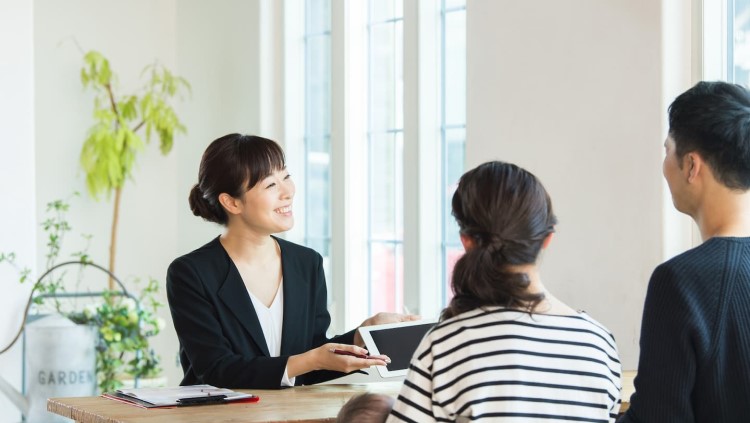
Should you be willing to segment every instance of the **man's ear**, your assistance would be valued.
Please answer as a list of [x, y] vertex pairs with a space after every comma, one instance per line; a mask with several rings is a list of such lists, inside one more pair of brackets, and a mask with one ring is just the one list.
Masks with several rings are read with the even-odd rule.
[[554, 232], [550, 232], [545, 238], [543, 241], [542, 246], [542, 248], [543, 250], [547, 248], [551, 242], [554, 234]]
[[465, 251], [469, 251], [471, 249], [475, 246], [475, 244], [474, 240], [470, 237], [464, 234], [460, 234], [460, 240], [463, 246]]
[[226, 193], [222, 193], [218, 196], [218, 200], [220, 204], [225, 210], [227, 213], [235, 215], [241, 212], [241, 202], [237, 199]]
[[704, 170], [705, 162], [704, 164], [703, 160], [700, 155], [694, 152], [691, 152], [684, 155], [684, 165], [687, 170], [687, 181], [691, 183], [695, 182], [696, 178], [698, 178]]

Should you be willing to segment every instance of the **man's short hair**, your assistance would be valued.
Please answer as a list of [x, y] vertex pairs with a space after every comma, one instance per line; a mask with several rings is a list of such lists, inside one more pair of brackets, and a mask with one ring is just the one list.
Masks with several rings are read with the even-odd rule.
[[750, 190], [750, 92], [742, 86], [723, 82], [704, 82], [697, 84], [676, 98], [669, 108], [669, 132], [676, 145], [675, 153], [680, 160], [687, 153], [696, 152], [707, 162], [717, 180], [729, 188], [744, 191]]

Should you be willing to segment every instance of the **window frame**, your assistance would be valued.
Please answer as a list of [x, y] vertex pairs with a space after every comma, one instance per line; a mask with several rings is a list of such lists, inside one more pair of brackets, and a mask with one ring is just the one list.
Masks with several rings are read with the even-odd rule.
[[[442, 139], [440, 74], [441, 22], [442, 0], [404, 0], [403, 5], [403, 163], [403, 297], [403, 311], [418, 313], [425, 317], [436, 317], [442, 308], [444, 299], [440, 281], [444, 280], [442, 267], [443, 221], [441, 202], [444, 179], [442, 160], [444, 156]], [[367, 296], [369, 273], [364, 273], [368, 262], [368, 208], [367, 178], [361, 175], [362, 164], [367, 162], [367, 141], [370, 131], [367, 105], [369, 101], [368, 74], [367, 2], [362, 5], [344, 0], [331, 0], [330, 55], [331, 65], [331, 124], [330, 139], [331, 217], [331, 266], [329, 278], [329, 308], [332, 318], [331, 333], [339, 333], [359, 324], [371, 314]], [[285, 59], [284, 63], [285, 79], [285, 138], [289, 166], [300, 175], [304, 153], [303, 125], [304, 107], [299, 104], [299, 90], [304, 88], [304, 76], [300, 70], [299, 15], [305, 0], [285, 0]], [[297, 226], [287, 237], [296, 242], [304, 242], [304, 216], [298, 216]], [[299, 195], [295, 209], [303, 210]]]
[[[449, 212], [450, 208], [451, 198], [448, 193], [448, 187], [458, 182], [449, 178], [447, 169], [448, 165], [447, 155], [448, 145], [448, 131], [458, 129], [464, 130], [463, 145], [464, 168], [460, 171], [461, 175], [465, 170], [466, 118], [462, 124], [449, 123], [446, 108], [447, 86], [448, 82], [446, 77], [447, 37], [446, 23], [448, 14], [461, 12], [466, 13], [466, 5], [446, 7], [446, 0], [440, 0], [440, 86], [440, 129], [441, 161], [441, 184], [440, 188], [441, 208], [441, 256], [442, 294], [441, 303], [446, 306], [451, 296], [449, 292], [450, 286], [450, 276], [448, 258], [450, 249], [462, 249], [463, 247], [458, 238], [453, 243], [447, 229], [452, 218]], [[464, 85], [464, 95], [467, 89]]]

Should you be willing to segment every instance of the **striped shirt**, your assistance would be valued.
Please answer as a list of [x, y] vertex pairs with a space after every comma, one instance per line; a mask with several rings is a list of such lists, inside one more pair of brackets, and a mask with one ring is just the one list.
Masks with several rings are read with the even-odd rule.
[[412, 359], [407, 377], [387, 422], [407, 422], [497, 420], [512, 422], [614, 422], [619, 409], [621, 384], [621, 368], [614, 338], [606, 328], [584, 313], [569, 316], [532, 314], [505, 308], [491, 307], [466, 312], [438, 324], [421, 342]]

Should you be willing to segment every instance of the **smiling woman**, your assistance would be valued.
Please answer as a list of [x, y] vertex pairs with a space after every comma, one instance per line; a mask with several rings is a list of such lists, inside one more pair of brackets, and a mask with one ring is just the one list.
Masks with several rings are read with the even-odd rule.
[[[205, 383], [228, 388], [272, 388], [321, 382], [373, 365], [386, 365], [388, 358], [384, 356], [360, 357], [333, 353], [337, 349], [360, 355], [366, 353], [354, 331], [329, 339], [325, 336], [331, 319], [326, 308], [327, 293], [321, 255], [313, 250], [271, 235], [292, 229], [294, 224], [293, 207], [295, 185], [286, 169], [284, 153], [275, 141], [255, 136], [230, 134], [213, 141], [202, 156], [197, 183], [190, 192], [189, 202], [194, 215], [225, 226], [224, 233], [199, 249], [177, 259], [170, 265], [167, 275], [167, 291], [169, 304], [180, 345], [180, 357], [184, 373], [182, 385]], [[378, 324], [413, 319], [410, 315], [380, 314], [364, 321], [362, 325]]]

